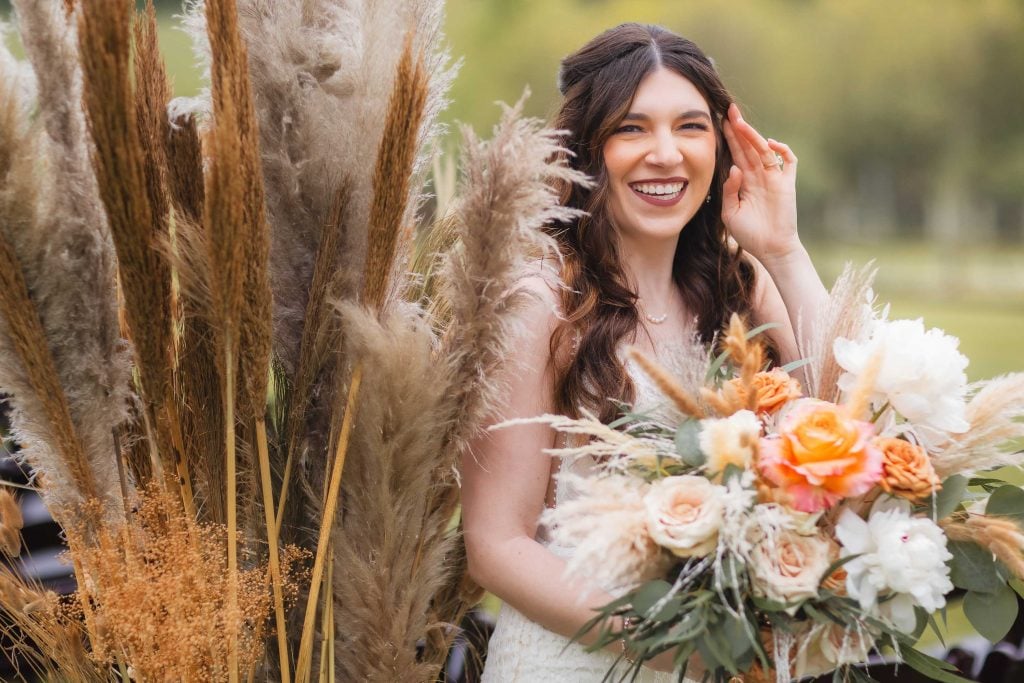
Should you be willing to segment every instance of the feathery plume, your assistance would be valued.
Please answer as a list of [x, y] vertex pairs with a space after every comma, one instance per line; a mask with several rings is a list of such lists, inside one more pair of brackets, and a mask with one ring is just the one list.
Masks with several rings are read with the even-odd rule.
[[[965, 417], [970, 426], [965, 433], [952, 436], [950, 442], [932, 451], [932, 462], [937, 474], [943, 478], [955, 473], [972, 473], [1007, 465], [1021, 466], [1024, 462], [1024, 454], [1020, 450], [1019, 442], [1024, 438], [1024, 373], [1014, 373], [973, 384], [968, 391], [972, 395], [966, 406]], [[1018, 442], [1017, 447], [1012, 446], [1014, 441]]]
[[[419, 178], [427, 167], [425, 151], [440, 129], [436, 118], [445, 103], [446, 91], [454, 75], [441, 41], [443, 3], [439, 0], [406, 0], [396, 3], [317, 1], [302, 3], [243, 0], [239, 3], [240, 29], [247, 44], [261, 46], [250, 55], [249, 65], [258, 115], [268, 218], [272, 226], [271, 279], [275, 296], [274, 346], [284, 374], [290, 381], [296, 372], [315, 254], [338, 182], [354, 169], [373, 169], [383, 135], [387, 109], [406, 35], [412, 35], [412, 55], [422, 55], [430, 83], [419, 133], [419, 149], [409, 186], [419, 191]], [[350, 298], [360, 292], [367, 250], [367, 231], [373, 192], [371, 173], [360, 172], [350, 177], [350, 199], [345, 209], [339, 287]], [[194, 2], [187, 17], [199, 51], [208, 53], [199, 2]], [[419, 201], [408, 203], [401, 226], [409, 226]], [[402, 243], [394, 259], [395, 268], [404, 267]]]
[[447, 569], [445, 557], [451, 546], [451, 536], [445, 532], [450, 516], [430, 509], [437, 464], [447, 456], [441, 446], [448, 414], [445, 394], [437, 390], [444, 383], [445, 368], [433, 359], [434, 337], [427, 321], [418, 316], [415, 309], [396, 310], [378, 323], [373, 313], [343, 304], [342, 312], [348, 346], [347, 357], [363, 366], [367, 384], [359, 399], [357, 426], [352, 435], [343, 483], [345, 514], [338, 517], [332, 534], [337, 672], [340, 680], [433, 680], [440, 664], [417, 661], [416, 644], [434, 626], [427, 617], [430, 600], [443, 584]]
[[[81, 77], [77, 66], [74, 28], [54, 3], [20, 2], [16, 2], [26, 53], [36, 69], [36, 88], [28, 87], [30, 80], [4, 46], [0, 46], [0, 210], [0, 221], [13, 259], [31, 294], [31, 306], [40, 321], [42, 337], [34, 340], [51, 359], [66, 408], [96, 489], [73, 492], [64, 466], [53, 459], [59, 451], [55, 443], [46, 443], [48, 431], [37, 429], [47, 422], [41, 404], [29, 398], [27, 380], [9, 345], [4, 349], [0, 383], [12, 396], [11, 405], [26, 422], [16, 420], [15, 431], [25, 448], [21, 454], [53, 484], [42, 493], [59, 507], [90, 492], [105, 502], [107, 512], [120, 516], [121, 507], [112, 433], [127, 419], [130, 374], [127, 349], [118, 332], [114, 275], [115, 259], [89, 158], [84, 117], [75, 95], [81, 92]], [[37, 124], [29, 123], [29, 111], [38, 107]], [[29, 98], [37, 92], [38, 102]]]
[[[100, 498], [96, 480], [72, 421], [66, 396], [61, 385], [40, 318], [28, 290], [20, 265], [6, 236], [0, 234], [0, 310], [6, 322], [6, 333], [24, 375], [20, 382], [5, 383], [8, 389], [21, 389], [20, 385], [28, 385], [17, 394], [22, 406], [12, 411], [12, 425], [17, 433], [35, 437], [29, 447], [33, 453], [27, 458], [46, 465], [47, 488], [58, 512], [69, 517], [86, 501]], [[60, 459], [56, 462], [42, 454], [52, 448]], [[12, 364], [10, 359], [4, 359], [4, 365]], [[61, 476], [63, 469], [68, 479]]]
[[521, 117], [523, 99], [515, 107], [506, 107], [490, 142], [480, 142], [469, 128], [464, 130], [463, 171], [459, 204], [455, 210], [458, 236], [452, 249], [444, 257], [440, 273], [440, 296], [450, 304], [452, 322], [445, 332], [442, 351], [453, 371], [449, 383], [453, 421], [445, 438], [453, 453], [460, 452], [476, 433], [485, 416], [494, 410], [502, 389], [488, 380], [507, 353], [516, 329], [515, 314], [527, 295], [514, 287], [516, 280], [529, 270], [527, 255], [538, 250], [555, 251], [555, 244], [539, 228], [572, 217], [572, 210], [561, 206], [552, 187], [555, 181], [588, 184], [587, 177], [554, 160], [560, 150], [557, 133], [543, 128], [541, 121]]
[[[561, 206], [552, 188], [557, 182], [587, 184], [587, 177], [556, 161], [561, 150], [557, 132], [543, 128], [542, 121], [522, 117], [523, 98], [515, 107], [506, 107], [490, 141], [480, 141], [469, 128], [464, 128], [459, 201], [452, 211], [452, 223], [435, 223], [435, 229], [453, 232], [437, 238], [452, 245], [442, 258], [437, 273], [438, 306], [450, 315], [439, 353], [449, 371], [443, 394], [448, 395], [449, 419], [443, 442], [446, 457], [437, 464], [437, 482], [430, 508], [440, 518], [451, 518], [459, 498], [454, 476], [458, 459], [487, 416], [498, 410], [503, 390], [493, 379], [518, 332], [517, 316], [528, 295], [514, 284], [530, 269], [528, 254], [557, 251], [553, 242], [539, 228], [569, 218], [573, 212]], [[464, 599], [476, 594], [466, 576], [465, 555], [456, 551], [452, 557], [452, 570], [431, 609], [435, 622], [457, 623], [469, 605]], [[426, 657], [428, 661], [442, 660], [447, 647], [433, 639]]]
[[844, 371], [837, 363], [832, 349], [834, 341], [840, 337], [860, 341], [868, 332], [868, 326], [873, 318], [873, 301], [872, 284], [877, 270], [870, 264], [858, 270], [848, 263], [831, 290], [822, 310], [817, 315], [806, 318], [818, 322], [809, 330], [800, 329], [801, 355], [811, 361], [805, 368], [807, 395], [828, 401], [838, 402], [840, 395], [837, 383]]

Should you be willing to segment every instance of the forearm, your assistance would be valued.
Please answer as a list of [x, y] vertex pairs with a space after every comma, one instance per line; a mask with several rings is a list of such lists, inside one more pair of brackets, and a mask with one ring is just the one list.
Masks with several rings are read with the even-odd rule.
[[[611, 595], [592, 584], [578, 579], [567, 578], [565, 574], [566, 561], [535, 540], [523, 535], [503, 541], [482, 540], [477, 542], [467, 534], [466, 544], [470, 554], [470, 571], [477, 583], [520, 612], [529, 619], [554, 632], [568, 638], [574, 637], [587, 622], [595, 616], [595, 610], [613, 599]], [[595, 628], [578, 640], [584, 645], [592, 645], [596, 640], [599, 630]]]
[[800, 353], [798, 342], [815, 326], [827, 300], [828, 294], [806, 250], [800, 243], [786, 254], [775, 257], [766, 257], [761, 262], [777, 289], [785, 308], [792, 334], [791, 341], [783, 350], [784, 362], [788, 362], [798, 359]]

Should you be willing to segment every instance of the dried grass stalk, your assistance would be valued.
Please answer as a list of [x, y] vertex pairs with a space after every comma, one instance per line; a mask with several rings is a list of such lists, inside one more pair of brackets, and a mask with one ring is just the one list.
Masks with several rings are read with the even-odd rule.
[[832, 288], [822, 311], [805, 319], [818, 321], [810, 330], [800, 330], [802, 356], [810, 360], [804, 371], [807, 382], [807, 395], [828, 401], [838, 402], [840, 394], [837, 384], [843, 370], [836, 361], [832, 350], [834, 341], [839, 337], [858, 341], [863, 339], [873, 318], [873, 301], [872, 284], [877, 270], [870, 264], [857, 271], [848, 263]]
[[1021, 466], [1024, 461], [1021, 444], [1024, 439], [1024, 373], [1014, 373], [974, 384], [970, 388], [971, 397], [967, 404], [965, 416], [970, 426], [965, 433], [954, 436], [949, 443], [932, 452], [932, 462], [937, 474], [943, 478], [956, 473], [972, 473], [1007, 465]]
[[163, 140], [165, 160], [167, 164], [169, 189], [175, 211], [183, 218], [195, 224], [201, 223], [204, 209], [204, 196], [202, 150], [195, 114], [190, 113], [177, 115], [169, 121], [168, 136]]
[[[100, 0], [83, 4], [79, 16], [79, 50], [84, 79], [84, 101], [95, 150], [93, 162], [117, 255], [119, 276], [123, 294], [125, 318], [133, 343], [142, 396], [166, 474], [174, 471], [178, 464], [169, 422], [163, 411], [171, 388], [171, 288], [170, 267], [155, 246], [166, 231], [166, 217], [160, 213], [167, 208], [152, 170], [147, 170], [147, 151], [140, 136], [139, 111], [153, 110], [153, 104], [139, 104], [132, 87], [132, 6], [118, 0]], [[159, 75], [147, 75], [150, 90], [161, 88]]]
[[373, 197], [370, 208], [368, 250], [364, 272], [362, 298], [365, 305], [376, 310], [383, 308], [391, 281], [392, 270], [409, 199], [409, 186], [416, 155], [416, 147], [428, 94], [428, 79], [421, 59], [414, 57], [411, 37], [407, 37], [403, 51], [399, 61], [373, 177]]

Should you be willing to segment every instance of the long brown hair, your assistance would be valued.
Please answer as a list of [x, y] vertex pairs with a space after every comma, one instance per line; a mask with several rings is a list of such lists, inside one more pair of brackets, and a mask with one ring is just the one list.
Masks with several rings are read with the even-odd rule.
[[561, 304], [566, 320], [553, 333], [551, 344], [555, 381], [555, 408], [562, 413], [576, 415], [581, 405], [596, 412], [605, 422], [614, 418], [617, 408], [608, 398], [630, 401], [636, 396], [632, 382], [615, 353], [618, 346], [627, 337], [635, 336], [640, 324], [636, 293], [630, 289], [619, 256], [615, 229], [607, 209], [608, 187], [602, 147], [628, 112], [642, 78], [660, 67], [670, 69], [693, 83], [709, 105], [717, 142], [717, 160], [708, 203], [704, 203], [681, 232], [673, 262], [673, 277], [689, 310], [696, 315], [697, 335], [709, 344], [733, 312], [749, 316], [754, 278], [753, 268], [728, 241], [722, 217], [722, 188], [733, 160], [720, 127], [732, 100], [710, 61], [694, 43], [658, 26], [627, 23], [605, 31], [562, 62], [558, 85], [564, 99], [555, 118], [555, 127], [566, 132], [567, 163], [591, 176], [595, 183], [591, 189], [569, 184], [559, 187], [563, 204], [585, 212], [571, 222], [548, 226], [547, 230], [557, 240], [563, 258]]

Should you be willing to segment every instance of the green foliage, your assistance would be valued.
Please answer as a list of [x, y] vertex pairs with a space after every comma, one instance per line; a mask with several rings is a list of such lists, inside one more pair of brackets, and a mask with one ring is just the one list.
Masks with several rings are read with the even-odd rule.
[[963, 607], [965, 614], [978, 633], [993, 643], [998, 642], [1005, 636], [1013, 624], [1018, 614], [1018, 604], [1015, 591], [1004, 583], [995, 593], [985, 593], [974, 591], [969, 591], [964, 598]]
[[991, 496], [986, 506], [986, 514], [992, 516], [1000, 516], [1009, 517], [1019, 524], [1024, 523], [1024, 490], [1017, 486], [1006, 485], [998, 488]]
[[928, 516], [937, 519], [942, 519], [953, 513], [959, 506], [960, 502], [963, 498], [968, 485], [968, 479], [961, 475], [952, 475], [942, 482], [942, 488], [927, 502]]
[[684, 463], [693, 467], [699, 467], [703, 465], [706, 458], [699, 445], [699, 437], [701, 429], [699, 421], [693, 420], [687, 420], [678, 427], [675, 437], [676, 452]]
[[966, 541], [950, 541], [947, 546], [953, 557], [949, 562], [950, 570], [950, 579], [955, 586], [971, 591], [986, 593], [996, 593], [1006, 581], [1000, 576], [997, 564], [990, 552], [974, 543]]

